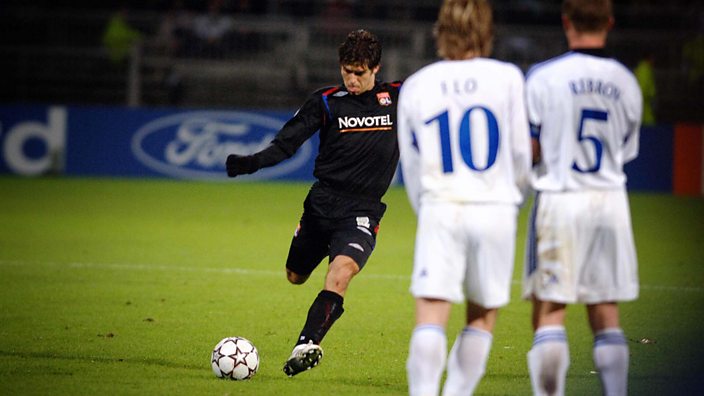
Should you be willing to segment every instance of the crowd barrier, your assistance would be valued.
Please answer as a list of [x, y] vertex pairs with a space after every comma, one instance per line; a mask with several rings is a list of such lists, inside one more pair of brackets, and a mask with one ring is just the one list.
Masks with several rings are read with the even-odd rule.
[[[283, 111], [237, 111], [190, 109], [159, 109], [111, 107], [45, 106], [37, 105], [0, 105], [0, 172], [28, 176], [51, 174], [75, 176], [122, 177], [152, 177], [206, 180], [226, 180], [225, 159], [229, 153], [247, 154], [255, 152], [267, 146], [281, 127], [294, 113]], [[686, 195], [704, 195], [703, 125], [661, 125], [641, 128], [640, 156], [626, 166], [629, 190], [664, 192]], [[263, 169], [252, 175], [238, 177], [235, 181], [262, 180], [311, 181], [318, 142], [317, 133], [289, 159], [273, 167]]]

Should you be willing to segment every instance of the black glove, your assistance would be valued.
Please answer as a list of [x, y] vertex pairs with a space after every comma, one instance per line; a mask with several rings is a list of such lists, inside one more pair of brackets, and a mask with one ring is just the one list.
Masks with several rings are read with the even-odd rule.
[[253, 155], [245, 156], [231, 154], [227, 156], [226, 164], [227, 172], [229, 177], [234, 177], [238, 175], [247, 174], [253, 173], [259, 169], [259, 162], [257, 158]]

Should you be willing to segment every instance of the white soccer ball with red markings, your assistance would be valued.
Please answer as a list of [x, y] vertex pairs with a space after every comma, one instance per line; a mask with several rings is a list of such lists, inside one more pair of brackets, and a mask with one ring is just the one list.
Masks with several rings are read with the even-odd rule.
[[257, 372], [259, 365], [259, 355], [257, 349], [251, 341], [241, 337], [227, 337], [220, 341], [214, 348], [212, 353], [211, 362], [212, 370], [217, 377], [238, 380], [246, 380], [251, 378]]

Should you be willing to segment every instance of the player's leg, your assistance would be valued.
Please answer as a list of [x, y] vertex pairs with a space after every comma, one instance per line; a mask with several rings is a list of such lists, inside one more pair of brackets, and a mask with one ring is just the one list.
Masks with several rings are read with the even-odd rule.
[[464, 293], [466, 297], [466, 325], [455, 341], [449, 356], [446, 381], [443, 390], [443, 396], [472, 394], [484, 375], [493, 339], [492, 333], [495, 325], [499, 307], [505, 306], [509, 302], [515, 250], [515, 239], [517, 223], [517, 208], [512, 205], [484, 205], [464, 205], [460, 208], [462, 215], [456, 217], [464, 219], [462, 229], [465, 236], [464, 245], [472, 248], [465, 248], [463, 254], [466, 262], [464, 278]]
[[304, 283], [309, 277], [312, 272], [328, 254], [328, 245], [329, 237], [325, 234], [324, 225], [319, 222], [315, 217], [308, 216], [304, 213], [299, 222], [292, 238], [286, 263], [286, 273], [288, 281], [293, 284], [299, 285]]
[[284, 371], [290, 376], [316, 366], [322, 357], [321, 342], [334, 323], [340, 318], [344, 311], [344, 296], [351, 280], [362, 268], [371, 254], [375, 245], [375, 231], [378, 221], [366, 221], [366, 227], [361, 227], [357, 219], [353, 218], [339, 222], [328, 222], [320, 228], [328, 233], [330, 262], [324, 288], [318, 294], [309, 309], [305, 324], [297, 340], [297, 344], [291, 356], [284, 367]]
[[358, 217], [335, 221], [331, 221], [332, 226], [329, 249], [330, 262], [323, 289], [311, 306], [308, 318], [299, 342], [305, 342], [312, 341], [317, 344], [321, 343], [325, 335], [332, 325], [344, 313], [343, 304], [345, 294], [353, 277], [359, 273], [368, 260], [375, 246], [378, 221], [367, 217]]
[[450, 315], [452, 302], [464, 301], [462, 290], [465, 266], [463, 237], [455, 222], [461, 216], [458, 205], [434, 203], [423, 205], [419, 211], [411, 286], [411, 292], [415, 299], [416, 325], [411, 336], [406, 367], [410, 395], [437, 395], [440, 388], [442, 374], [447, 360], [447, 347], [446, 326]]
[[[304, 213], [293, 237], [289, 251], [286, 265], [287, 279], [294, 284], [301, 284], [305, 282], [316, 267], [328, 253], [328, 236], [324, 227], [317, 219], [308, 216]], [[292, 376], [318, 365], [323, 353], [318, 343], [312, 340], [317, 337], [304, 326], [304, 330], [298, 338], [289, 358], [286, 362], [283, 370], [287, 375]], [[322, 298], [318, 296], [309, 310], [306, 324], [310, 321], [310, 317], [319, 317], [320, 304], [315, 304]]]
[[343, 220], [339, 222], [331, 222], [330, 235], [329, 254], [331, 259], [326, 276], [323, 290], [318, 295], [310, 307], [305, 325], [298, 340], [298, 344], [306, 344], [310, 342], [320, 344], [330, 328], [344, 311], [343, 307], [344, 297], [351, 280], [365, 265], [375, 246], [375, 231], [378, 221], [357, 217]]
[[593, 356], [594, 362], [599, 373], [605, 395], [625, 395], [627, 391], [627, 383], [629, 360], [629, 348], [619, 322], [619, 309], [616, 301], [627, 301], [635, 299], [638, 293], [637, 261], [633, 237], [626, 191], [622, 190], [592, 192], [593, 199], [600, 199], [602, 214], [597, 218], [599, 222], [593, 226], [600, 231], [594, 233], [588, 243], [593, 248], [585, 253], [585, 269], [583, 277], [590, 282], [581, 287], [588, 292], [583, 298], [588, 302], [587, 309], [590, 325], [594, 335]]
[[566, 312], [566, 304], [552, 301], [576, 301], [577, 288], [574, 281], [581, 269], [575, 266], [578, 261], [574, 256], [578, 246], [582, 246], [580, 235], [576, 228], [580, 223], [578, 215], [584, 206], [588, 206], [580, 194], [571, 194], [540, 192], [536, 194], [529, 222], [524, 281], [523, 297], [532, 300], [533, 309], [532, 324], [534, 335], [533, 345], [527, 355], [528, 364], [534, 395], [564, 395], [566, 375], [570, 359], [564, 320]]
[[533, 298], [533, 316], [534, 340], [533, 345], [527, 356], [532, 386], [534, 395], [564, 395], [566, 375], [569, 364], [569, 352], [566, 332], [564, 326], [564, 321], [566, 310], [565, 304], [543, 301]]
[[484, 374], [493, 338], [492, 334], [498, 311], [497, 309], [488, 309], [467, 301], [466, 314], [466, 326], [458, 336], [450, 352], [447, 371], [448, 375], [443, 390], [443, 396], [451, 396], [472, 394]]
[[304, 371], [312, 368], [318, 365], [323, 355], [323, 351], [320, 345], [322, 340], [335, 321], [341, 316], [344, 311], [343, 306], [343, 300], [342, 296], [334, 292], [327, 290], [322, 290], [316, 297], [309, 309], [305, 323], [290, 357], [285, 364], [283, 370], [288, 376], [292, 376]]
[[602, 383], [604, 395], [626, 395], [629, 360], [629, 350], [626, 338], [619, 324], [619, 311], [616, 302], [587, 305], [588, 318], [594, 337], [593, 359]]
[[443, 300], [424, 298], [416, 298], [416, 324], [411, 337], [406, 367], [410, 396], [437, 395], [439, 391], [441, 377], [445, 367], [446, 359], [447, 342], [445, 330], [451, 309], [451, 302]]
[[344, 299], [344, 295], [353, 276], [357, 274], [360, 270], [359, 266], [351, 257], [343, 255], [337, 255], [330, 264], [325, 283], [325, 288], [321, 290], [311, 305], [309, 309], [306, 321], [298, 339], [297, 344], [307, 344], [311, 343], [319, 345], [336, 320], [340, 318], [344, 311], [343, 305]]
[[353, 258], [346, 255], [337, 255], [332, 261], [329, 266], [325, 281], [324, 290], [330, 291], [344, 297], [348, 287], [353, 277], [360, 272], [360, 268], [356, 261]]

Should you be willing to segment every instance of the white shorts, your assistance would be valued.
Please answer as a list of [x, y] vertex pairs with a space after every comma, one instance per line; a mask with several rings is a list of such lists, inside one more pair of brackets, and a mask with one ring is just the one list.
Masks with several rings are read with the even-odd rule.
[[528, 299], [534, 296], [541, 300], [562, 303], [596, 303], [633, 300], [637, 298], [639, 290], [636, 255], [631, 225], [629, 205], [626, 190], [597, 190], [591, 191], [554, 193], [550, 192], [537, 193], [529, 224], [523, 291], [523, 298]]
[[459, 303], [467, 300], [486, 308], [497, 308], [509, 303], [511, 282], [514, 262], [517, 215], [517, 206], [502, 204], [479, 204], [423, 203], [419, 212], [416, 240], [414, 266], [411, 285], [411, 292], [414, 297], [434, 298]]

